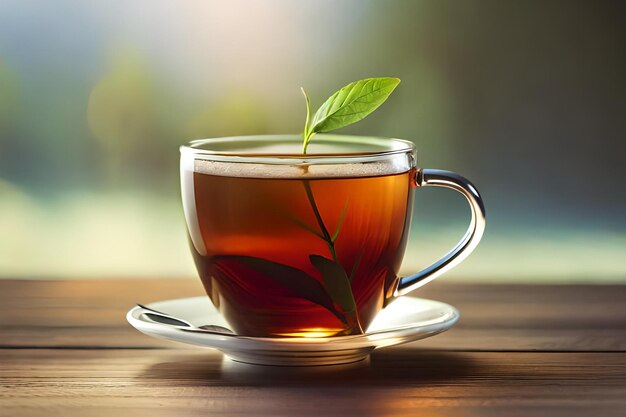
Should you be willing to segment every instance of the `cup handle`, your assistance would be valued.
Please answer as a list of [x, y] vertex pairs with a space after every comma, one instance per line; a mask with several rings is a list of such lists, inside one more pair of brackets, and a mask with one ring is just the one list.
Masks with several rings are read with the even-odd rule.
[[415, 274], [400, 278], [393, 294], [395, 298], [404, 295], [429, 282], [451, 269], [460, 263], [475, 249], [482, 237], [486, 223], [485, 218], [485, 208], [481, 197], [475, 186], [468, 180], [459, 174], [449, 171], [433, 169], [419, 169], [416, 175], [417, 187], [432, 186], [450, 188], [465, 196], [470, 206], [471, 212], [471, 221], [468, 229], [464, 236], [453, 249], [440, 259], [431, 265]]

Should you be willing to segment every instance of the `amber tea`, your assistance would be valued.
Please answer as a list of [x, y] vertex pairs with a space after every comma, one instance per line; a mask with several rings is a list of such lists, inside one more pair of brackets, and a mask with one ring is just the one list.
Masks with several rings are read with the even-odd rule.
[[[382, 308], [397, 297], [402, 296], [431, 281], [462, 262], [478, 245], [485, 227], [485, 212], [482, 200], [475, 186], [457, 173], [442, 170], [417, 168], [413, 143], [399, 139], [317, 134], [307, 152], [303, 152], [301, 137], [292, 135], [251, 136], [197, 140], [181, 148], [181, 187], [186, 221], [195, 262], [208, 296], [238, 335], [278, 337], [320, 337], [354, 335], [365, 331]], [[434, 263], [411, 275], [398, 277], [410, 225], [413, 190], [430, 186], [452, 189], [464, 196], [471, 210], [470, 226], [455, 247]]]
[[192, 250], [197, 268], [208, 296], [238, 334], [257, 336], [330, 336], [362, 333], [392, 295], [407, 240], [415, 175], [414, 167], [398, 172], [344, 176], [337, 172], [319, 176], [310, 174], [305, 167], [286, 176], [268, 176], [262, 171], [229, 171], [227, 163], [196, 161], [195, 168], [182, 171], [183, 197]]

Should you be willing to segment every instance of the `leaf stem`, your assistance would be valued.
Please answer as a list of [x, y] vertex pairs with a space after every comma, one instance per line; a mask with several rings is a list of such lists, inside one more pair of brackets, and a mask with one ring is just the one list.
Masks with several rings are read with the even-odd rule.
[[[347, 202], [343, 209], [336, 229], [332, 237], [325, 225], [317, 204], [311, 187], [310, 180], [304, 179], [303, 184], [310, 204], [321, 232], [320, 234], [306, 226], [305, 228], [317, 236], [323, 239], [327, 245], [333, 260], [341, 270], [345, 271], [338, 260], [334, 243], [337, 238], [342, 225], [347, 207]], [[306, 108], [307, 112], [304, 130], [302, 134], [303, 140], [303, 154], [306, 154], [309, 141], [315, 132], [309, 132], [310, 124], [310, 100], [305, 90], [301, 86], [301, 90], [306, 100]], [[355, 305], [354, 311], [346, 312], [353, 321], [348, 332], [356, 326], [360, 334], [365, 333], [361, 325], [358, 310]], [[348, 286], [350, 286], [351, 279], [354, 272], [354, 267], [348, 282]], [[341, 320], [347, 324], [346, 316]], [[350, 287], [350, 293], [353, 298], [353, 295]], [[333, 313], [339, 317], [334, 311]]]
[[332, 257], [335, 262], [337, 262], [336, 252], [333, 240], [324, 223], [316, 203], [309, 180], [303, 180], [303, 182], [309, 202], [313, 211], [323, 236], [323, 238], [327, 245], [330, 251]]
[[303, 154], [306, 154], [307, 149], [309, 141], [311, 136], [309, 132], [310, 118], [311, 117], [310, 112], [310, 100], [304, 88], [300, 87], [303, 94], [305, 98], [306, 104], [306, 116], [304, 130], [302, 134], [303, 140]]
[[[323, 219], [319, 210], [311, 187], [310, 180], [303, 180], [303, 182], [309, 202], [313, 211], [318, 224], [322, 233], [322, 237], [328, 247], [334, 262], [342, 268], [343, 268], [338, 260], [334, 243], [334, 239], [330, 234], [324, 223]], [[358, 308], [351, 312], [344, 312], [351, 316], [354, 321], [353, 326], [356, 326], [359, 332], [363, 335], [364, 331], [359, 319]], [[352, 277], [347, 281], [350, 282]], [[354, 270], [351, 273], [353, 276]]]

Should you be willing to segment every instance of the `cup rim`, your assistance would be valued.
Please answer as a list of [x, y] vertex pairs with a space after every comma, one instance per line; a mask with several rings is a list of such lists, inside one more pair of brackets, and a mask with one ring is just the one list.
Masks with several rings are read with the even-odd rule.
[[179, 148], [182, 156], [190, 155], [197, 159], [230, 162], [251, 162], [281, 164], [321, 164], [359, 162], [373, 161], [408, 153], [415, 154], [416, 150], [414, 143], [407, 140], [389, 137], [333, 134], [316, 134], [313, 140], [317, 143], [323, 142], [331, 144], [340, 142], [345, 145], [370, 143], [374, 147], [387, 145], [388, 149], [367, 151], [341, 152], [311, 152], [306, 154], [298, 153], [271, 153], [249, 152], [237, 152], [207, 149], [200, 147], [215, 144], [222, 144], [232, 142], [282, 142], [295, 144], [302, 141], [300, 135], [292, 134], [269, 134], [265, 135], [252, 135], [209, 138], [192, 140]]

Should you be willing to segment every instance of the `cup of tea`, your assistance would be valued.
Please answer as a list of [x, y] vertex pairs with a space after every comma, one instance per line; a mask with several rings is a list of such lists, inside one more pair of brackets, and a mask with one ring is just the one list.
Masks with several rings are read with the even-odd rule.
[[[181, 176], [182, 198], [191, 249], [199, 275], [208, 296], [237, 334], [264, 337], [329, 337], [363, 333], [380, 310], [393, 300], [436, 278], [458, 264], [474, 250], [481, 238], [485, 225], [485, 210], [478, 190], [467, 180], [454, 172], [419, 168], [413, 143], [399, 139], [319, 134], [305, 155], [301, 153], [301, 139], [295, 135], [247, 136], [196, 140], [181, 148]], [[427, 185], [450, 188], [462, 194], [470, 204], [471, 222], [467, 232], [453, 249], [434, 264], [410, 276], [399, 277], [398, 272], [404, 255], [410, 227], [414, 192]]]

